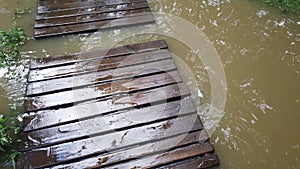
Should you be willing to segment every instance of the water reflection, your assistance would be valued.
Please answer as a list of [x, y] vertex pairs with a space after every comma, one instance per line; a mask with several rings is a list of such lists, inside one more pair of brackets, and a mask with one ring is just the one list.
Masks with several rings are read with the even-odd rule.
[[[158, 11], [162, 11], [183, 17], [188, 19], [206, 33], [213, 42], [224, 62], [229, 88], [229, 93], [226, 108], [226, 114], [219, 128], [214, 135], [217, 152], [220, 156], [221, 160], [221, 168], [297, 168], [299, 165], [299, 152], [291, 151], [291, 143], [299, 143], [299, 138], [284, 133], [291, 133], [291, 130], [296, 131], [292, 126], [297, 127], [297, 120], [290, 120], [293, 118], [300, 119], [299, 115], [295, 113], [299, 110], [299, 86], [299, 77], [295, 74], [299, 74], [299, 56], [300, 48], [295, 46], [299, 46], [299, 25], [297, 28], [297, 20], [299, 20], [299, 16], [290, 16], [284, 15], [274, 9], [262, 4], [255, 2], [241, 1], [174, 1], [154, 1], [153, 8]], [[190, 67], [195, 68], [195, 64], [188, 63]], [[283, 135], [287, 136], [289, 141], [283, 138]], [[201, 111], [205, 111], [204, 103]], [[287, 106], [291, 112], [287, 113]], [[232, 159], [238, 159], [238, 161], [232, 161]]]

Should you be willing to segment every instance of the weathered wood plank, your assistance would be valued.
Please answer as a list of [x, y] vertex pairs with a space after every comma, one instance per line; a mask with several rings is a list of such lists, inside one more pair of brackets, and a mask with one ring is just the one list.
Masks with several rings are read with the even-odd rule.
[[37, 20], [35, 23], [34, 28], [51, 27], [57, 26], [74, 24], [91, 22], [98, 21], [100, 21], [114, 19], [127, 17], [140, 14], [143, 15], [144, 13], [148, 13], [152, 11], [150, 9], [145, 7], [146, 8], [140, 8], [131, 10], [123, 11], [118, 11], [105, 13], [95, 14], [89, 14], [78, 16], [67, 17], [61, 18], [57, 18], [41, 20]]
[[38, 6], [46, 6], [54, 4], [62, 4], [73, 3], [77, 3], [78, 1], [83, 2], [87, 2], [90, 0], [39, 0], [38, 2]]
[[[36, 84], [27, 89], [37, 93], [31, 93], [31, 97], [27, 97], [25, 104], [30, 103], [25, 108], [26, 112], [23, 117], [23, 130], [21, 137], [22, 141], [19, 145], [20, 154], [17, 164], [17, 168], [110, 168], [127, 169], [140, 168], [178, 168], [183, 169], [212, 167], [220, 162], [213, 153], [213, 147], [208, 141], [208, 137], [198, 116], [197, 111], [192, 102], [188, 88], [184, 85], [168, 52], [164, 50], [157, 50], [166, 45], [164, 41], [159, 41], [161, 46], [148, 44], [136, 44], [132, 46], [114, 48], [107, 52], [88, 52], [83, 54], [72, 54], [58, 58], [41, 59], [35, 62], [37, 67], [31, 69], [35, 76], [40, 74], [42, 78], [28, 84]], [[139, 58], [148, 55], [144, 53], [155, 53], [159, 55], [168, 55], [168, 58], [144, 60]], [[40, 60], [42, 65], [37, 65]], [[85, 67], [81, 71], [79, 67]]]
[[186, 145], [199, 142], [204, 142], [208, 140], [208, 136], [205, 130], [201, 130], [187, 134], [166, 138], [168, 139], [151, 142], [147, 144], [123, 150], [119, 152], [114, 152], [94, 157], [81, 160], [77, 162], [66, 164], [58, 165], [50, 168], [54, 169], [58, 169], [65, 168], [63, 169], [85, 168], [96, 168], [110, 165], [118, 163], [132, 159], [136, 159], [149, 154], [159, 153], [164, 151], [168, 151], [169, 149], [173, 149], [177, 147]]
[[94, 60], [80, 62], [75, 64], [45, 69], [40, 70], [38, 69], [29, 71], [28, 82], [39, 81], [65, 77], [72, 76], [80, 74], [106, 70], [109, 69], [117, 69], [128, 66], [146, 63], [168, 59], [171, 59], [172, 57], [168, 51], [169, 50], [163, 49], [165, 50], [159, 50], [128, 55], [126, 55], [115, 57], [94, 59]]
[[87, 1], [85, 2], [79, 1], [71, 3], [64, 3], [58, 2], [60, 3], [54, 3], [45, 5], [39, 4], [38, 8], [37, 9], [37, 13], [44, 13], [48, 12], [61, 11], [75, 9], [97, 8], [102, 7], [106, 7], [114, 5], [119, 5], [119, 9], [120, 8], [125, 5], [128, 4], [139, 2], [146, 2], [146, 0], [108, 0], [104, 1], [95, 0], [91, 1]]
[[114, 168], [121, 169], [127, 169], [138, 168], [147, 169], [155, 167], [159, 167], [159, 166], [180, 160], [181, 160], [195, 156], [204, 154], [210, 152], [214, 151], [213, 147], [210, 143], [206, 142], [204, 143], [198, 143], [166, 152], [165, 152], [161, 154], [156, 154], [148, 157], [137, 159], [139, 160], [132, 161], [122, 164], [116, 164], [116, 165], [103, 168], [104, 169], [110, 169]]
[[55, 67], [69, 64], [73, 64], [77, 62], [80, 62], [88, 60], [99, 59], [104, 59], [109, 57], [113, 57], [123, 55], [128, 55], [137, 53], [142, 52], [151, 51], [161, 49], [166, 49], [167, 45], [165, 41], [163, 40], [155, 40], [157, 41], [153, 41], [128, 45], [116, 47], [106, 50], [101, 50], [82, 53], [78, 53], [60, 56], [56, 56], [52, 57], [36, 59], [31, 62], [30, 68], [31, 70], [36, 69], [42, 69], [51, 67]]
[[49, 127], [56, 126], [78, 120], [79, 119], [83, 119], [88, 117], [99, 116], [104, 114], [108, 114], [113, 112], [120, 111], [138, 106], [142, 106], [150, 104], [154, 104], [158, 102], [164, 102], [180, 97], [183, 99], [190, 94], [188, 88], [182, 83], [172, 85], [146, 91], [135, 93], [129, 94], [129, 96], [116, 96], [88, 103], [76, 105], [72, 107], [63, 108], [57, 109], [39, 111], [35, 113], [31, 112], [27, 116], [27, 112], [23, 117], [22, 126], [24, 126], [24, 131], [34, 130]]
[[39, 6], [47, 5], [58, 4], [62, 4], [73, 3], [77, 3], [78, 1], [83, 2], [87, 2], [90, 0], [39, 0], [38, 3], [39, 1]]
[[115, 19], [116, 20], [109, 20], [92, 22], [81, 24], [66, 25], [54, 27], [39, 28], [35, 28], [35, 30], [34, 37], [37, 38], [60, 35], [65, 34], [77, 33], [89, 31], [103, 30], [106, 29], [125, 27], [130, 26], [134, 26], [144, 24], [150, 24], [155, 23], [155, 21], [154, 16], [150, 13], [145, 13], [145, 15], [131, 16], [131, 17]]
[[[35, 96], [43, 94], [49, 94], [51, 93], [74, 89], [92, 84], [105, 83], [117, 80], [122, 80], [122, 79], [138, 77], [147, 75], [154, 74], [161, 72], [168, 72], [176, 69], [176, 66], [172, 59], [164, 60], [157, 62], [152, 62], [134, 66], [127, 67], [123, 67], [116, 69], [112, 69], [104, 71], [86, 74], [68, 77], [43, 81], [34, 82], [28, 83], [26, 93], [27, 96]], [[84, 66], [83, 71], [88, 71]], [[64, 73], [68, 72], [66, 70]]]
[[25, 98], [24, 107], [25, 112], [31, 111], [35, 111], [55, 107], [60, 107], [66, 105], [75, 104], [81, 102], [97, 99], [114, 95], [124, 94], [128, 94], [130, 92], [135, 92], [140, 90], [144, 90], [165, 85], [182, 82], [181, 78], [177, 71], [165, 73], [151, 76], [141, 77], [132, 79], [124, 80], [92, 86], [87, 87], [85, 88], [77, 89], [50, 94], [39, 96]]
[[[136, 145], [140, 145], [147, 142], [152, 141], [159, 139], [164, 139], [168, 137], [202, 129], [202, 126], [198, 117], [197, 114], [193, 115], [179, 118], [156, 123], [139, 127], [134, 128], [127, 130], [104, 135], [98, 136], [76, 141], [66, 143], [44, 148], [35, 149], [31, 151], [24, 152], [20, 154], [21, 161], [28, 161], [30, 158], [30, 164], [33, 168], [40, 167], [44, 167], [50, 164], [55, 165], [60, 163], [64, 163], [69, 161], [92, 155], [96, 155], [114, 150]], [[197, 150], [198, 154], [199, 152], [198, 148]]]
[[190, 114], [197, 112], [191, 98], [180, 101], [168, 102], [167, 103], [143, 108], [139, 109], [135, 109], [119, 113], [96, 117], [91, 119], [82, 120], [78, 122], [62, 125], [55, 127], [24, 133], [22, 133], [20, 138], [22, 141], [19, 145], [19, 150], [22, 151], [29, 149], [45, 146], [50, 146], [56, 144], [70, 141], [86, 137], [97, 134], [98, 135], [110, 132], [119, 131], [125, 128], [127, 129], [139, 125], [147, 124], [151, 123]]
[[83, 9], [73, 9], [61, 11], [55, 11], [44, 13], [37, 13], [36, 16], [36, 21], [41, 20], [51, 19], [60, 18], [73, 17], [77, 16], [79, 17], [83, 15], [99, 14], [111, 12], [125, 11], [129, 10], [138, 9], [149, 8], [149, 7], [148, 3], [144, 1], [145, 2], [140, 2], [129, 4], [119, 5], [115, 5], [100, 7], [95, 7]]
[[209, 168], [215, 166], [219, 164], [219, 160], [215, 154], [211, 153], [206, 153], [204, 154], [206, 155], [195, 158], [192, 158], [182, 163], [176, 164], [177, 165], [172, 164], [169, 166], [164, 166], [158, 169], [204, 169]]

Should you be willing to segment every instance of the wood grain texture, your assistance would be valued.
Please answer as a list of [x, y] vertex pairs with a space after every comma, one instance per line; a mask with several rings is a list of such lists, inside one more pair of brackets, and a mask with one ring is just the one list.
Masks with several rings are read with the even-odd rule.
[[145, 91], [138, 92], [123, 96], [117, 96], [111, 97], [104, 99], [96, 100], [85, 103], [79, 104], [69, 107], [63, 107], [56, 109], [43, 110], [36, 112], [31, 112], [24, 114], [22, 124], [25, 130], [31, 130], [53, 126], [55, 126], [86, 118], [90, 118], [96, 116], [112, 113], [118, 111], [122, 111], [126, 109], [148, 105], [153, 105], [157, 103], [166, 102], [169, 100], [173, 100], [177, 98], [185, 99], [185, 97], [191, 95], [188, 89], [182, 82], [177, 84], [171, 85]]
[[[168, 72], [176, 69], [176, 64], [170, 59], [166, 59], [168, 60], [164, 60], [156, 62], [150, 62], [144, 63], [140, 65], [136, 65], [128, 67], [123, 67], [115, 69], [111, 69], [107, 70], [94, 72], [87, 68], [82, 68], [81, 70], [76, 68], [72, 69], [65, 69], [65, 67], [59, 70], [66, 72], [62, 76], [67, 75], [63, 78], [49, 79], [43, 81], [31, 82], [27, 84], [26, 96], [35, 96], [47, 94], [75, 89], [85, 87], [89, 85], [111, 82], [117, 80], [137, 78], [137, 77], [150, 75], [155, 74]], [[55, 76], [53, 71], [47, 75], [46, 73], [44, 77], [60, 76], [59, 74], [55, 74]], [[72, 76], [66, 76], [71, 74]]]
[[204, 129], [199, 131], [189, 133], [185, 133], [177, 136], [173, 136], [166, 139], [155, 141], [142, 145], [122, 150], [124, 151], [113, 152], [109, 154], [105, 154], [81, 160], [77, 162], [58, 165], [51, 168], [56, 169], [62, 168], [66, 169], [83, 168], [94, 168], [103, 167], [119, 163], [125, 161], [136, 159], [141, 159], [145, 156], [153, 154], [165, 152], [178, 147], [194, 143], [203, 142], [201, 143], [208, 141], [208, 136]]
[[148, 13], [151, 12], [146, 3], [144, 6], [140, 5], [139, 8], [134, 8], [132, 9], [128, 8], [128, 10], [124, 11], [115, 11], [103, 13], [98, 13], [100, 14], [94, 13], [90, 14], [86, 14], [79, 16], [78, 15], [74, 16], [66, 17], [52, 18], [40, 20], [36, 20], [34, 28], [52, 27], [64, 25], [69, 25], [81, 23], [86, 23], [91, 22], [108, 20], [120, 18], [123, 18], [144, 13]]
[[[63, 169], [101, 168], [110, 169], [116, 168], [120, 169], [153, 168], [163, 169], [167, 168], [174, 169], [208, 168], [219, 164], [219, 160], [215, 154], [213, 146], [209, 142], [209, 137], [198, 115], [189, 90], [182, 80], [180, 76], [164, 41], [159, 40], [145, 43], [135, 44], [112, 48], [108, 50], [71, 54], [58, 57], [52, 57], [34, 60], [31, 65], [28, 85], [22, 124], [21, 141], [18, 146], [19, 154], [17, 158], [17, 169], [40, 169], [44, 168]], [[74, 0], [62, 0], [71, 4]]]
[[119, 7], [114, 7], [118, 9], [122, 9], [121, 5], [125, 6], [128, 4], [130, 4], [140, 2], [146, 2], [146, 0], [108, 0], [104, 1], [94, 0], [92, 1], [78, 1], [66, 3], [61, 2], [63, 1], [58, 1], [54, 3], [50, 4], [51, 3], [45, 4], [46, 3], [42, 4], [40, 3], [37, 10], [37, 13], [45, 13], [49, 12], [62, 11], [74, 9], [78, 9], [95, 8], [104, 7], [109, 8], [110, 6], [119, 5], [121, 6]]
[[[70, 65], [50, 68], [46, 69], [38, 70], [33, 70], [29, 72], [28, 82], [32, 82], [46, 80], [59, 78], [72, 76], [80, 74], [93, 72], [102, 71], [110, 69], [117, 69], [130, 66], [164, 60], [167, 59], [171, 59], [171, 55], [169, 54], [168, 50], [157, 50], [155, 51], [146, 52], [129, 55], [125, 55], [116, 57], [104, 58], [98, 57], [100, 58], [89, 61], [85, 61]], [[117, 71], [119, 70], [114, 70]]]
[[50, 164], [52, 165], [56, 164], [63, 163], [73, 160], [91, 155], [96, 155], [114, 150], [123, 148], [142, 144], [159, 139], [163, 139], [172, 136], [184, 133], [191, 131], [198, 130], [202, 129], [202, 125], [199, 122], [198, 116], [195, 114], [190, 116], [174, 119], [156, 123], [135, 128], [103, 135], [92, 137], [85, 139], [75, 141], [61, 144], [44, 148], [39, 148], [25, 152], [20, 154], [21, 161], [26, 161], [21, 159], [24, 158], [30, 160], [30, 164], [33, 168], [38, 167], [44, 167]]
[[[194, 113], [196, 115], [196, 110], [190, 98], [179, 101], [170, 102], [149, 107], [138, 109], [133, 109], [119, 113], [112, 114], [100, 116], [94, 118], [82, 120], [78, 122], [71, 123], [45, 129], [23, 133], [21, 134], [21, 138], [23, 142], [19, 144], [19, 148], [22, 152], [26, 149], [31, 149], [36, 147], [47, 146], [63, 142], [65, 142], [97, 134], [99, 135], [104, 133], [113, 132], [117, 130], [121, 130], [123, 128], [128, 128], [140, 125], [152, 123], [158, 121], [164, 120]], [[38, 143], [33, 140], [38, 140]]]
[[79, 1], [54, 1], [53, 3], [47, 2], [40, 2], [38, 6], [36, 14], [34, 30], [34, 37], [38, 38], [61, 35], [91, 31], [110, 29], [117, 29], [117, 28], [133, 26], [144, 24], [148, 24], [155, 23], [155, 20], [152, 14], [148, 4], [146, 0], [107, 0], [99, 1], [101, 0]]
[[45, 58], [41, 58], [33, 60], [32, 61], [30, 65], [30, 70], [37, 69], [42, 69], [54, 67], [59, 67], [61, 66], [74, 64], [85, 61], [91, 60], [104, 59], [117, 56], [128, 55], [134, 54], [142, 52], [158, 50], [167, 48], [167, 43], [163, 40], [155, 40], [157, 41], [152, 41], [144, 43], [140, 43], [122, 46], [115, 47], [105, 50], [100, 50], [84, 52], [66, 55], [54, 56]]
[[126, 95], [126, 94], [142, 90], [145, 90], [171, 84], [178, 83], [182, 82], [182, 81], [179, 75], [176, 71], [165, 73], [144, 77], [142, 77], [131, 79], [118, 81], [97, 85], [90, 86], [82, 88], [66, 91], [38, 96], [25, 98], [24, 105], [25, 109], [24, 110], [25, 112], [34, 111], [56, 107], [61, 107], [69, 105], [73, 105], [79, 103], [98, 99], [105, 98], [116, 95]]

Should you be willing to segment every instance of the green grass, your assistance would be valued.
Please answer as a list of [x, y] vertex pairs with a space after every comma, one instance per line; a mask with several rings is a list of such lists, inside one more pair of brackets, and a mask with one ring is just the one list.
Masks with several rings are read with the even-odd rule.
[[290, 13], [299, 13], [300, 11], [300, 0], [262, 0], [266, 3], [274, 6], [278, 6], [283, 12]]

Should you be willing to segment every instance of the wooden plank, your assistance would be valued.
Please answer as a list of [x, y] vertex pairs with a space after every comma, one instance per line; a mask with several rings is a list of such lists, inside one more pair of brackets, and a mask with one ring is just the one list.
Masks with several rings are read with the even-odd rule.
[[123, 55], [128, 55], [143, 52], [156, 50], [161, 49], [166, 49], [167, 45], [165, 41], [163, 40], [155, 40], [157, 41], [153, 41], [128, 45], [116, 47], [106, 50], [100, 50], [82, 53], [78, 53], [60, 56], [56, 56], [52, 57], [36, 59], [31, 62], [30, 67], [31, 70], [36, 69], [42, 69], [51, 67], [55, 67], [65, 65], [72, 64], [88, 60], [98, 59], [102, 58], [103, 59], [110, 57], [113, 57]]
[[204, 169], [209, 168], [215, 166], [219, 164], [219, 160], [215, 154], [211, 153], [205, 153], [204, 157], [203, 155], [199, 157], [195, 158], [191, 158], [191, 159], [185, 161], [185, 162], [177, 164], [172, 164], [168, 166], [164, 166], [158, 169], [161, 169], [196, 169]]
[[119, 5], [120, 6], [137, 2], [147, 2], [144, 0], [107, 0], [105, 1], [94, 0], [90, 1], [82, 2], [78, 1], [74, 3], [55, 3], [46, 5], [42, 5], [40, 4], [37, 9], [37, 13], [43, 13], [56, 11], [60, 11], [74, 9], [79, 9], [104, 7], [115, 5]]
[[[150, 143], [127, 149], [120, 151], [96, 156], [91, 158], [83, 159], [77, 162], [59, 165], [51, 167], [53, 169], [58, 169], [65, 168], [63, 169], [85, 168], [96, 168], [110, 165], [118, 163], [132, 159], [136, 159], [146, 155], [153, 154], [169, 150], [178, 147], [194, 143], [207, 141], [209, 137], [205, 131], [206, 130], [202, 130], [186, 134], [168, 138], [164, 140], [155, 141]], [[29, 166], [26, 167], [29, 168]]]
[[[121, 48], [121, 47], [114, 48], [108, 52], [88, 52], [84, 54], [72, 54], [59, 58], [41, 59], [42, 65], [39, 69], [35, 68], [31, 69], [34, 76], [41, 75], [38, 80], [29, 84], [35, 84], [36, 89], [28, 89], [36, 92], [25, 100], [25, 112], [22, 124], [24, 127], [21, 136], [22, 141], [19, 145], [20, 155], [16, 165], [20, 168], [116, 168], [122, 169], [145, 168], [178, 168], [183, 169], [211, 167], [220, 163], [214, 153], [214, 148], [208, 141], [208, 137], [198, 116], [197, 111], [192, 102], [189, 91], [182, 81], [170, 56], [166, 50], [159, 50], [148, 44], [136, 44], [138, 49], [130, 47]], [[140, 59], [148, 55], [146, 53], [169, 56], [158, 59], [152, 58]], [[51, 62], [51, 60], [57, 62], [58, 66]], [[51, 83], [58, 86], [52, 88]], [[69, 82], [75, 81], [75, 85]], [[78, 69], [84, 67], [83, 71]], [[50, 90], [46, 89], [48, 84]]]
[[24, 107], [25, 112], [31, 111], [35, 111], [43, 109], [47, 109], [55, 107], [63, 107], [61, 106], [87, 101], [95, 99], [98, 99], [114, 95], [127, 94], [131, 92], [136, 92], [140, 90], [144, 90], [166, 85], [175, 83], [182, 82], [181, 78], [177, 71], [165, 73], [151, 76], [141, 77], [133, 79], [124, 80], [92, 86], [90, 86], [85, 88], [77, 89], [50, 94], [40, 96], [30, 97], [25, 98]]
[[139, 145], [144, 144], [148, 142], [152, 142], [158, 139], [165, 139], [175, 135], [186, 133], [190, 131], [201, 130], [202, 128], [199, 118], [196, 113], [193, 115], [156, 123], [139, 127], [134, 128], [127, 130], [89, 138], [48, 147], [44, 148], [35, 149], [31, 151], [24, 152], [20, 154], [21, 161], [32, 159], [29, 164], [34, 168], [40, 167], [44, 167], [48, 165], [54, 165], [58, 164], [63, 163], [84, 157], [88, 156], [101, 154], [107, 152], [131, 146]]
[[[128, 129], [139, 125], [148, 124], [177, 117], [194, 113], [195, 114], [197, 112], [193, 103], [191, 99], [186, 99], [182, 101], [175, 101], [139, 109], [135, 109], [119, 113], [96, 117], [91, 119], [82, 120], [78, 122], [62, 125], [55, 127], [24, 133], [22, 133], [20, 138], [22, 141], [19, 145], [19, 150], [23, 151], [34, 148], [54, 145], [55, 144], [62, 143], [78, 139], [95, 135], [100, 135], [111, 132], [118, 131], [122, 130], [124, 128]], [[38, 139], [38, 143], [36, 142]]]
[[114, 29], [122, 27], [133, 26], [144, 24], [148, 24], [155, 23], [155, 21], [154, 16], [150, 13], [146, 13], [145, 15], [131, 16], [131, 17], [115, 19], [116, 20], [109, 20], [93, 22], [82, 24], [66, 25], [62, 26], [58, 26], [54, 28], [51, 27], [47, 28], [36, 28], [35, 31], [34, 37], [37, 38], [60, 35], [65, 34], [77, 33], [89, 31], [103, 30], [108, 29], [114, 28]]
[[172, 58], [168, 50], [164, 49], [165, 50], [159, 50], [128, 55], [118, 56], [119, 57], [101, 58], [88, 61], [80, 62], [75, 64], [45, 69], [40, 70], [38, 69], [29, 71], [28, 82], [30, 82], [53, 79], [72, 76], [80, 74], [106, 70], [109, 69], [117, 69], [128, 66], [146, 63], [163, 60]]
[[63, 25], [67, 25], [74, 24], [91, 22], [98, 21], [108, 20], [113, 19], [122, 18], [134, 15], [142, 14], [151, 12], [152, 11], [148, 8], [141, 8], [137, 9], [124, 11], [120, 11], [104, 13], [96, 14], [89, 14], [80, 16], [76, 16], [60, 18], [56, 18], [43, 20], [39, 20], [35, 22], [34, 28], [51, 27]]
[[[39, 0], [38, 2], [39, 6], [47, 5], [56, 4], [62, 4], [73, 3], [77, 3], [79, 0]], [[90, 0], [81, 0], [79, 1], [82, 2], [87, 2]]]
[[95, 14], [99, 14], [111, 12], [125, 11], [129, 10], [138, 9], [149, 8], [149, 6], [147, 2], [143, 0], [144, 1], [129, 4], [117, 5], [104, 6], [96, 7], [98, 6], [90, 7], [86, 7], [82, 8], [65, 10], [61, 11], [54, 11], [43, 13], [37, 13], [36, 16], [36, 21], [41, 20], [58, 18], [62, 18], [78, 16]]
[[[104, 71], [86, 74], [68, 77], [43, 81], [33, 82], [27, 84], [26, 96], [36, 96], [44, 94], [48, 94], [56, 92], [64, 91], [78, 88], [93, 84], [106, 83], [111, 81], [137, 77], [164, 72], [168, 72], [176, 69], [175, 63], [170, 59], [164, 60], [157, 62], [152, 62], [134, 66], [127, 67], [123, 67], [116, 69], [112, 69]], [[82, 70], [85, 71], [85, 66]]]
[[[55, 4], [62, 4], [73, 3], [77, 3], [79, 0], [39, 0], [38, 2], [38, 6], [41, 6], [46, 5], [44, 6]], [[90, 0], [81, 0], [79, 1], [82, 2], [87, 2]]]
[[[121, 169], [130, 169], [137, 168], [147, 169], [161, 166], [162, 165], [181, 160], [195, 156], [200, 155], [214, 151], [213, 147], [210, 143], [206, 142], [204, 143], [198, 143], [166, 152], [165, 152], [161, 154], [156, 154], [148, 157], [137, 159], [139, 160], [132, 161], [122, 164], [116, 164], [116, 165], [103, 168], [104, 169], [110, 169], [114, 168]], [[189, 169], [191, 168], [190, 166]]]
[[116, 96], [88, 103], [76, 105], [71, 107], [56, 109], [39, 111], [35, 113], [31, 112], [28, 114], [24, 114], [22, 124], [24, 127], [24, 131], [27, 131], [45, 128], [55, 126], [72, 122], [72, 121], [81, 120], [85, 118], [89, 118], [106, 114], [112, 113], [117, 111], [121, 111], [135, 107], [155, 104], [159, 102], [165, 102], [168, 100], [172, 100], [179, 97], [183, 99], [188, 99], [184, 97], [191, 95], [188, 89], [183, 83], [176, 84], [167, 86], [156, 89], [129, 94], [129, 96]]

